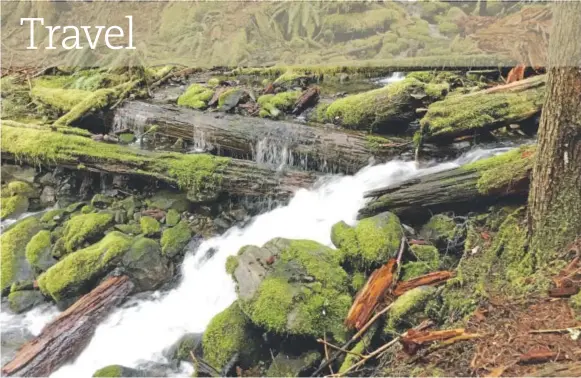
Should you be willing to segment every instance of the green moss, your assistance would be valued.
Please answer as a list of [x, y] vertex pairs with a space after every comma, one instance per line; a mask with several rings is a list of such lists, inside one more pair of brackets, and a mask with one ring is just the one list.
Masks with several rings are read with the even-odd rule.
[[137, 235], [141, 233], [141, 225], [136, 222], [131, 222], [127, 224], [118, 224], [114, 226], [114, 228], [126, 234], [131, 235]]
[[480, 160], [463, 166], [462, 169], [469, 170], [474, 170], [479, 172], [480, 176], [477, 183], [478, 191], [484, 194], [494, 191], [502, 190], [502, 188], [509, 188], [513, 182], [519, 182], [526, 178], [532, 170], [536, 146], [526, 145], [505, 153], [494, 156], [490, 158]]
[[51, 256], [51, 238], [50, 231], [46, 230], [42, 230], [35, 234], [26, 246], [25, 253], [26, 258], [31, 267], [37, 272], [41, 272], [47, 269], [55, 263]]
[[72, 135], [66, 135], [48, 130], [15, 127], [2, 124], [2, 151], [13, 155], [17, 158], [32, 165], [77, 164], [82, 160], [86, 165], [103, 164], [120, 164], [134, 169], [133, 173], [151, 178], [174, 182], [182, 189], [192, 189], [202, 192], [206, 191], [214, 193], [218, 190], [221, 182], [221, 172], [228, 164], [231, 159], [202, 154], [154, 153], [142, 151], [123, 146], [96, 142], [88, 138]]
[[417, 261], [411, 261], [404, 264], [402, 269], [403, 271], [402, 280], [409, 280], [438, 269], [440, 265], [440, 258], [439, 253], [436, 247], [427, 245], [412, 245], [410, 249], [412, 254], [416, 257]]
[[212, 98], [214, 94], [214, 90], [206, 87], [199, 84], [192, 84], [186, 91], [186, 92], [179, 97], [177, 103], [178, 105], [190, 107], [196, 109], [203, 109], [207, 107], [208, 101]]
[[216, 87], [220, 85], [221, 84], [221, 80], [219, 78], [213, 77], [209, 79], [207, 84], [212, 87]]
[[81, 208], [81, 214], [87, 214], [91, 213], [95, 211], [95, 208], [91, 205], [86, 205]]
[[159, 222], [155, 219], [153, 217], [147, 216], [142, 216], [140, 219], [140, 223], [141, 231], [144, 235], [149, 236], [151, 236], [157, 234], [161, 231], [161, 226]]
[[315, 122], [323, 123], [328, 121], [326, 117], [326, 113], [328, 108], [330, 104], [326, 103], [320, 103], [315, 106], [315, 107], [311, 113], [310, 112], [309, 120]]
[[267, 94], [259, 97], [257, 101], [261, 108], [264, 112], [260, 115], [275, 118], [282, 112], [288, 112], [292, 110], [296, 102], [301, 95], [302, 91], [290, 91], [288, 92], [283, 92], [276, 94]]
[[109, 233], [100, 241], [65, 257], [56, 264], [50, 268], [38, 278], [38, 284], [40, 289], [44, 294], [49, 295], [57, 302], [71, 296], [73, 297], [83, 293], [86, 289], [86, 285], [92, 281], [105, 274], [114, 267], [121, 257], [131, 246], [133, 238], [116, 231]]
[[387, 212], [372, 217], [363, 219], [353, 228], [342, 222], [335, 224], [332, 229], [331, 238], [333, 244], [341, 250], [347, 262], [361, 270], [365, 270], [373, 268], [385, 263], [390, 257], [394, 257], [397, 253], [401, 241], [402, 233], [401, 225], [398, 217], [391, 213]]
[[94, 195], [91, 201], [91, 205], [97, 208], [105, 208], [113, 204], [114, 200], [114, 198], [110, 196], [103, 194], [99, 193], [99, 194]]
[[436, 214], [430, 218], [430, 220], [420, 229], [420, 234], [424, 239], [429, 240], [434, 243], [445, 245], [455, 237], [457, 230], [456, 222], [450, 216], [443, 214]]
[[361, 272], [356, 272], [352, 275], [351, 280], [351, 285], [352, 289], [356, 292], [363, 288], [367, 281], [367, 278], [365, 274]]
[[123, 376], [123, 367], [119, 365], [111, 365], [100, 369], [95, 372], [92, 377], [114, 378]]
[[449, 36], [454, 36], [458, 35], [459, 31], [459, 27], [454, 23], [450, 21], [446, 20], [443, 20], [438, 23], [438, 30], [443, 34]]
[[47, 211], [41, 216], [40, 221], [54, 227], [62, 221], [67, 213], [68, 212], [64, 209], [55, 209]]
[[99, 236], [112, 225], [114, 218], [113, 214], [107, 213], [93, 213], [89, 214], [83, 214], [75, 216], [65, 222], [63, 231], [64, 251], [65, 254], [73, 252], [80, 247], [87, 241], [89, 241]]
[[382, 88], [345, 97], [337, 100], [330, 104], [326, 111], [325, 119], [340, 123], [344, 127], [354, 129], [365, 129], [373, 131], [388, 127], [391, 124], [397, 123], [412, 100], [411, 94], [418, 90], [422, 89], [423, 85], [419, 80], [406, 78], [405, 80], [390, 84]]
[[160, 241], [162, 248], [162, 254], [169, 257], [172, 257], [178, 254], [183, 250], [190, 240], [192, 236], [191, 231], [187, 222], [181, 221], [174, 227], [164, 230]]
[[365, 135], [366, 145], [369, 149], [371, 151], [375, 153], [382, 152], [380, 151], [385, 150], [384, 146], [386, 145], [390, 145], [392, 143], [389, 139], [382, 137], [374, 135]]
[[173, 209], [169, 209], [166, 215], [165, 220], [166, 225], [171, 226], [175, 226], [181, 219], [180, 213], [177, 210]]
[[28, 198], [22, 195], [14, 195], [16, 196], [6, 197], [1, 199], [2, 204], [0, 212], [0, 219], [4, 220], [5, 219], [11, 216], [17, 216], [23, 213], [27, 210], [29, 206], [29, 202]]
[[581, 292], [580, 292], [570, 297], [569, 302], [570, 307], [574, 310], [577, 315], [577, 318], [581, 317]]
[[10, 287], [13, 282], [27, 280], [33, 278], [32, 272], [26, 260], [25, 253], [26, 246], [29, 241], [40, 229], [40, 223], [33, 217], [28, 217], [18, 222], [8, 230], [3, 232], [0, 237], [1, 269], [1, 282], [0, 284], [2, 292]]
[[339, 369], [339, 373], [343, 373], [347, 371], [352, 366], [360, 360], [360, 356], [359, 358], [358, 355], [365, 355], [366, 349], [370, 347], [372, 340], [376, 333], [378, 328], [377, 323], [374, 323], [364, 335], [360, 341], [350, 350], [351, 353], [347, 354], [344, 360]]
[[230, 275], [234, 274], [234, 272], [238, 266], [239, 265], [239, 261], [237, 257], [235, 256], [228, 256], [227, 260], [226, 261], [226, 272]]
[[44, 298], [40, 292], [31, 290], [25, 290], [21, 291], [17, 291], [11, 292], [8, 296], [8, 303], [11, 310], [16, 313], [21, 313], [43, 302]]
[[532, 116], [540, 111], [544, 95], [544, 76], [538, 76], [529, 80], [534, 82], [533, 87], [522, 91], [498, 92], [489, 93], [484, 91], [462, 96], [463, 95], [448, 96], [444, 100], [433, 103], [428, 107], [428, 111], [420, 122], [424, 133], [432, 137], [445, 136], [452, 137], [468, 133], [472, 130], [484, 128], [492, 128], [523, 120]]
[[183, 212], [189, 210], [189, 206], [190, 204], [186, 197], [184, 193], [164, 191], [158, 191], [154, 196], [149, 199], [145, 201], [148, 207], [168, 211], [171, 209], [173, 209], [179, 212]]
[[213, 317], [204, 333], [202, 342], [204, 354], [204, 359], [212, 366], [219, 370], [226, 364], [235, 353], [240, 353], [244, 357], [252, 354], [254, 336], [251, 333], [248, 320], [242, 312], [235, 301], [230, 307]]
[[269, 330], [280, 333], [284, 333], [287, 325], [287, 314], [291, 311], [293, 304], [293, 299], [295, 294], [293, 289], [284, 278], [271, 277], [266, 279], [262, 282], [256, 299], [252, 304], [252, 308], [251, 317], [254, 323], [264, 327]]
[[241, 90], [241, 89], [237, 87], [233, 87], [233, 88], [226, 90], [220, 94], [218, 101], [218, 108], [222, 108], [226, 102], [227, 99], [232, 95], [233, 95]]
[[91, 95], [91, 92], [75, 89], [50, 88], [40, 87], [37, 86], [32, 88], [31, 92], [31, 96], [34, 100], [39, 101], [52, 107], [62, 112], [68, 112]]
[[422, 286], [408, 291], [399, 297], [394, 301], [389, 313], [389, 319], [387, 323], [388, 329], [393, 330], [405, 323], [412, 327], [414, 323], [412, 315], [419, 310], [422, 310], [425, 304], [434, 294], [436, 289], [428, 286]]
[[19, 195], [24, 196], [28, 198], [33, 198], [38, 196], [37, 190], [33, 187], [29, 183], [21, 181], [11, 181], [2, 192], [3, 194], [7, 193], [10, 196], [15, 196]]

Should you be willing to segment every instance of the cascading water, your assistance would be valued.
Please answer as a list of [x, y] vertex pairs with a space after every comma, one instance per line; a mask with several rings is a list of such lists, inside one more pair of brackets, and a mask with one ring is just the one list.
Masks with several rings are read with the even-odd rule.
[[[146, 299], [132, 299], [114, 313], [98, 327], [92, 340], [76, 361], [63, 367], [54, 373], [54, 377], [70, 377], [89, 376], [96, 370], [107, 365], [118, 364], [133, 367], [148, 361], [166, 362], [160, 352], [187, 332], [202, 332], [214, 315], [224, 309], [236, 299], [234, 284], [225, 271], [225, 262], [228, 256], [235, 254], [243, 246], [251, 244], [262, 245], [274, 237], [314, 240], [331, 246], [330, 233], [332, 225], [341, 220], [351, 224], [355, 222], [357, 213], [364, 203], [363, 195], [367, 191], [420, 175], [453, 168], [462, 164], [508, 150], [508, 147], [485, 150], [477, 149], [454, 161], [419, 169], [414, 162], [393, 161], [380, 165], [365, 168], [353, 176], [327, 176], [310, 189], [299, 190], [288, 204], [258, 216], [244, 228], [233, 227], [222, 235], [207, 240], [187, 254], [182, 267], [182, 280], [178, 287], [166, 293], [157, 292]], [[215, 252], [209, 260], [205, 254], [210, 248]]]

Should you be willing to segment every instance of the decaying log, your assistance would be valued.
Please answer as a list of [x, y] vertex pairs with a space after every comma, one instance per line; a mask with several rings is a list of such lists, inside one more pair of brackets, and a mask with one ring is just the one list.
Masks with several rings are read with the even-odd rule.
[[518, 203], [526, 202], [529, 186], [529, 179], [534, 159], [535, 146], [524, 146], [506, 153], [478, 161], [458, 168], [417, 177], [394, 185], [367, 192], [364, 197], [372, 199], [359, 211], [359, 218], [369, 217], [385, 211], [391, 211], [403, 218], [412, 218], [416, 216], [423, 216], [451, 210], [461, 213], [468, 208], [472, 210], [491, 204], [509, 200]]
[[373, 272], [364, 286], [357, 295], [350, 309], [346, 318], [345, 323], [348, 327], [353, 328], [360, 329], [363, 325], [367, 323], [380, 300], [388, 291], [392, 287], [394, 279], [394, 273], [397, 266], [397, 259], [390, 259], [386, 264]]
[[541, 75], [465, 95], [451, 96], [428, 106], [427, 112], [421, 121], [423, 141], [450, 141], [457, 137], [469, 135], [475, 135], [515, 123], [530, 120], [539, 115], [542, 107], [546, 75]]
[[286, 149], [288, 154], [285, 162], [279, 162], [311, 169], [353, 173], [368, 164], [371, 158], [381, 161], [405, 151], [412, 151], [414, 145], [402, 143], [402, 139], [371, 137], [363, 133], [324, 127], [315, 127], [293, 122], [289, 122], [227, 114], [206, 113], [183, 107], [147, 103], [140, 101], [129, 101], [115, 111], [113, 129], [123, 129], [127, 128], [138, 131], [154, 125], [158, 127], [156, 132], [172, 138], [179, 138], [193, 145], [197, 149], [217, 155], [262, 161], [269, 154], [283, 154]]
[[440, 284], [445, 282], [454, 276], [454, 273], [451, 271], [437, 271], [405, 281], [399, 282], [393, 291], [394, 296], [399, 296], [403, 294], [408, 291], [421, 286], [432, 286]]
[[319, 98], [320, 90], [318, 87], [310, 87], [302, 93], [298, 100], [296, 101], [293, 109], [292, 114], [299, 114], [305, 109], [310, 106], [315, 105]]
[[308, 187], [317, 179], [317, 175], [301, 171], [274, 171], [251, 161], [232, 159], [217, 160], [214, 156], [201, 154], [191, 155], [137, 150], [129, 147], [107, 144], [76, 135], [70, 135], [43, 129], [23, 128], [3, 125], [1, 151], [3, 160], [27, 163], [36, 166], [58, 166], [75, 170], [80, 170], [121, 175], [149, 180], [164, 182], [188, 191], [188, 198], [194, 202], [210, 201], [221, 193], [262, 198], [287, 198], [299, 188]]
[[40, 334], [21, 348], [17, 353], [14, 359], [5, 365], [2, 369], [2, 374], [8, 376], [48, 376], [65, 363], [77, 357], [89, 342], [97, 326], [133, 289], [133, 284], [127, 276], [109, 277], [89, 293], [82, 297], [43, 329]]
[[532, 350], [528, 352], [519, 356], [518, 361], [519, 364], [530, 364], [547, 362], [552, 361], [557, 361], [567, 359], [564, 353], [560, 353], [547, 350]]

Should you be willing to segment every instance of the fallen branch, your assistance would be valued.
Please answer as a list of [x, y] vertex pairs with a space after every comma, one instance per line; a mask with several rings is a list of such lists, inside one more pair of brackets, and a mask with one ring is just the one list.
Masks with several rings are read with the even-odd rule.
[[396, 287], [392, 293], [396, 296], [400, 296], [406, 292], [415, 288], [428, 285], [431, 286], [437, 285], [442, 283], [453, 277], [454, 273], [451, 271], [437, 271], [409, 280], [398, 283]]
[[542, 363], [552, 361], [557, 361], [567, 359], [567, 358], [564, 354], [545, 350], [532, 350], [527, 353], [520, 355], [518, 361], [519, 364], [527, 364]]
[[450, 339], [464, 334], [464, 328], [460, 328], [458, 329], [454, 329], [434, 331], [416, 331], [412, 329], [408, 331], [406, 335], [401, 338], [403, 349], [407, 354], [411, 355], [415, 354], [420, 347], [438, 341]]
[[[356, 353], [330, 343], [325, 340], [321, 339], [317, 339], [317, 342], [324, 344], [326, 352], [327, 350], [327, 346], [347, 354], [351, 354], [361, 358], [365, 357], [362, 354]], [[328, 359], [329, 357], [327, 351], [326, 354], [326, 358]]]

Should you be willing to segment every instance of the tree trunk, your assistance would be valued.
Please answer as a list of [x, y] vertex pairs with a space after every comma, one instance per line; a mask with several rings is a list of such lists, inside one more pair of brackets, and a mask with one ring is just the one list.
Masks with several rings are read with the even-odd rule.
[[127, 129], [138, 132], [154, 125], [158, 126], [159, 134], [186, 141], [198, 149], [217, 155], [260, 161], [266, 161], [273, 157], [275, 166], [283, 164], [293, 165], [305, 169], [346, 173], [354, 173], [368, 164], [371, 158], [383, 161], [404, 151], [412, 152], [413, 144], [397, 138], [372, 137], [363, 133], [324, 127], [315, 127], [287, 121], [280, 121], [226, 114], [205, 113], [191, 109], [169, 105], [152, 104], [140, 101], [131, 101], [115, 111], [114, 130]]
[[81, 298], [58, 317], [44, 328], [40, 334], [21, 348], [16, 355], [14, 359], [2, 368], [2, 374], [6, 376], [48, 376], [64, 364], [76, 358], [90, 341], [97, 326], [133, 289], [133, 284], [126, 275], [118, 277], [110, 277], [86, 295]]
[[559, 251], [581, 234], [581, 46], [576, 39], [581, 33], [581, 2], [555, 2], [550, 45], [550, 65], [548, 76], [547, 90], [540, 123], [538, 148], [538, 152], [534, 167], [528, 207], [528, 218], [531, 241], [531, 249], [538, 267], [552, 260]]

